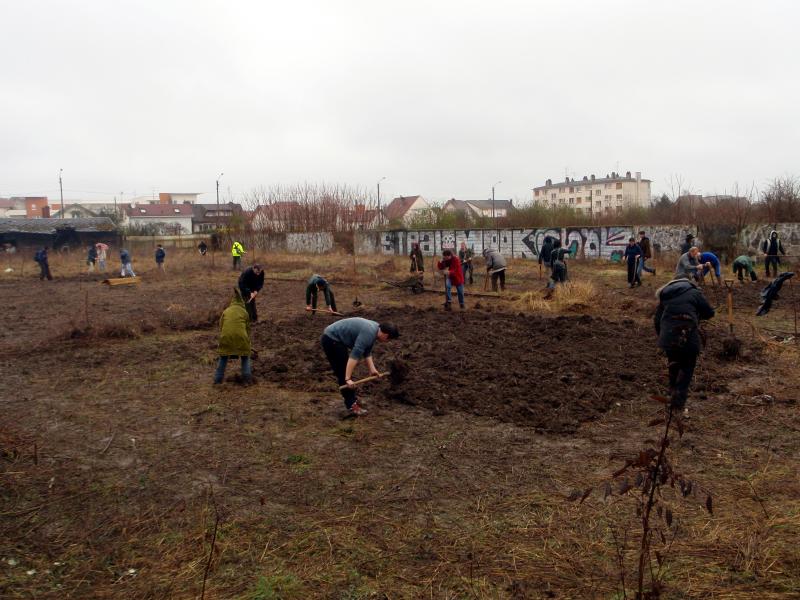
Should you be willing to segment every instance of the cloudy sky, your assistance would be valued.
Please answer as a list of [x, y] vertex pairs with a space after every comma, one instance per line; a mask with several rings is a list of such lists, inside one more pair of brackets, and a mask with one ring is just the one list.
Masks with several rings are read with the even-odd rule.
[[130, 197], [160, 191], [200, 191], [212, 198], [216, 176], [223, 170], [222, 188], [237, 197], [259, 185], [328, 181], [365, 186], [371, 191], [383, 176], [382, 196], [421, 194], [432, 199], [488, 197], [497, 180], [497, 196], [528, 200], [531, 188], [547, 179], [638, 170], [653, 181], [653, 192], [668, 191], [670, 177], [679, 173], [695, 192], [720, 193], [737, 184], [762, 186], [775, 175], [800, 174], [800, 78], [798, 74], [800, 4], [792, 0], [736, 1], [563, 0], [543, 1], [259, 1], [0, 0], [0, 195], [45, 194], [57, 199], [59, 168], [63, 168], [67, 199], [109, 200], [119, 191]]

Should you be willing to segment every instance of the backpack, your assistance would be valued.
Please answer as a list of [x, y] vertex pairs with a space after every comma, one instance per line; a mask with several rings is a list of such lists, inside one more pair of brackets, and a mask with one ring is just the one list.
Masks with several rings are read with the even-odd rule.
[[38, 263], [42, 262], [44, 259], [44, 253], [42, 250], [38, 250], [35, 254], [34, 257], [34, 261]]

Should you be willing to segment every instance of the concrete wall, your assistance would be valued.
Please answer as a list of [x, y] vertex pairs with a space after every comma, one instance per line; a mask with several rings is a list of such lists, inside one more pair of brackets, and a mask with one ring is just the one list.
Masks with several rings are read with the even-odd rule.
[[357, 237], [357, 253], [409, 254], [412, 243], [419, 242], [424, 255], [438, 254], [444, 248], [458, 248], [463, 240], [478, 254], [486, 247], [499, 248], [504, 255], [519, 258], [536, 259], [545, 236], [549, 235], [560, 240], [578, 258], [597, 258], [619, 260], [630, 237], [638, 237], [638, 230], [646, 230], [656, 252], [677, 253], [688, 232], [695, 234], [697, 244], [706, 248], [726, 256], [751, 249], [756, 251], [772, 229], [777, 229], [788, 254], [800, 255], [800, 222], [776, 225], [760, 225], [748, 227], [737, 236], [735, 229], [716, 226], [699, 229], [695, 226], [677, 225], [641, 226], [637, 225], [487, 230], [441, 230], [364, 232]]
[[330, 232], [320, 232], [316, 233], [286, 233], [286, 247], [289, 252], [308, 253], [323, 253], [332, 250], [334, 245], [333, 234]]

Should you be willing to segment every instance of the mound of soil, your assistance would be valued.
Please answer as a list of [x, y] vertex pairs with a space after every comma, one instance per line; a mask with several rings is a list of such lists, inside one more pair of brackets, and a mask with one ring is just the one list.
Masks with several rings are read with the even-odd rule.
[[[398, 324], [402, 334], [400, 341], [376, 345], [375, 358], [380, 369], [389, 365], [394, 376], [363, 389], [374, 400], [378, 398], [431, 408], [436, 414], [455, 410], [482, 415], [533, 427], [547, 432], [574, 432], [581, 422], [596, 419], [614, 403], [643, 398], [656, 391], [665, 371], [650, 331], [639, 333], [633, 321], [613, 322], [588, 316], [551, 318], [493, 312], [444, 313], [435, 309], [395, 308], [370, 311], [363, 316], [377, 321], [390, 320]], [[283, 323], [260, 322], [255, 329], [261, 356], [254, 369], [265, 378], [302, 391], [335, 392], [336, 387], [318, 340], [327, 321], [303, 317]]]

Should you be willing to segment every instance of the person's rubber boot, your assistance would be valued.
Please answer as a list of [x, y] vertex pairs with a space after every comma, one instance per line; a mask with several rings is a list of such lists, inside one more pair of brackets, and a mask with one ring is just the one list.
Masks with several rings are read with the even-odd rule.
[[465, 310], [465, 304], [461, 303], [460, 306], [460, 308], [462, 311]]
[[444, 310], [447, 311], [451, 311], [452, 309], [451, 303], [449, 302], [445, 302], [444, 306]]

